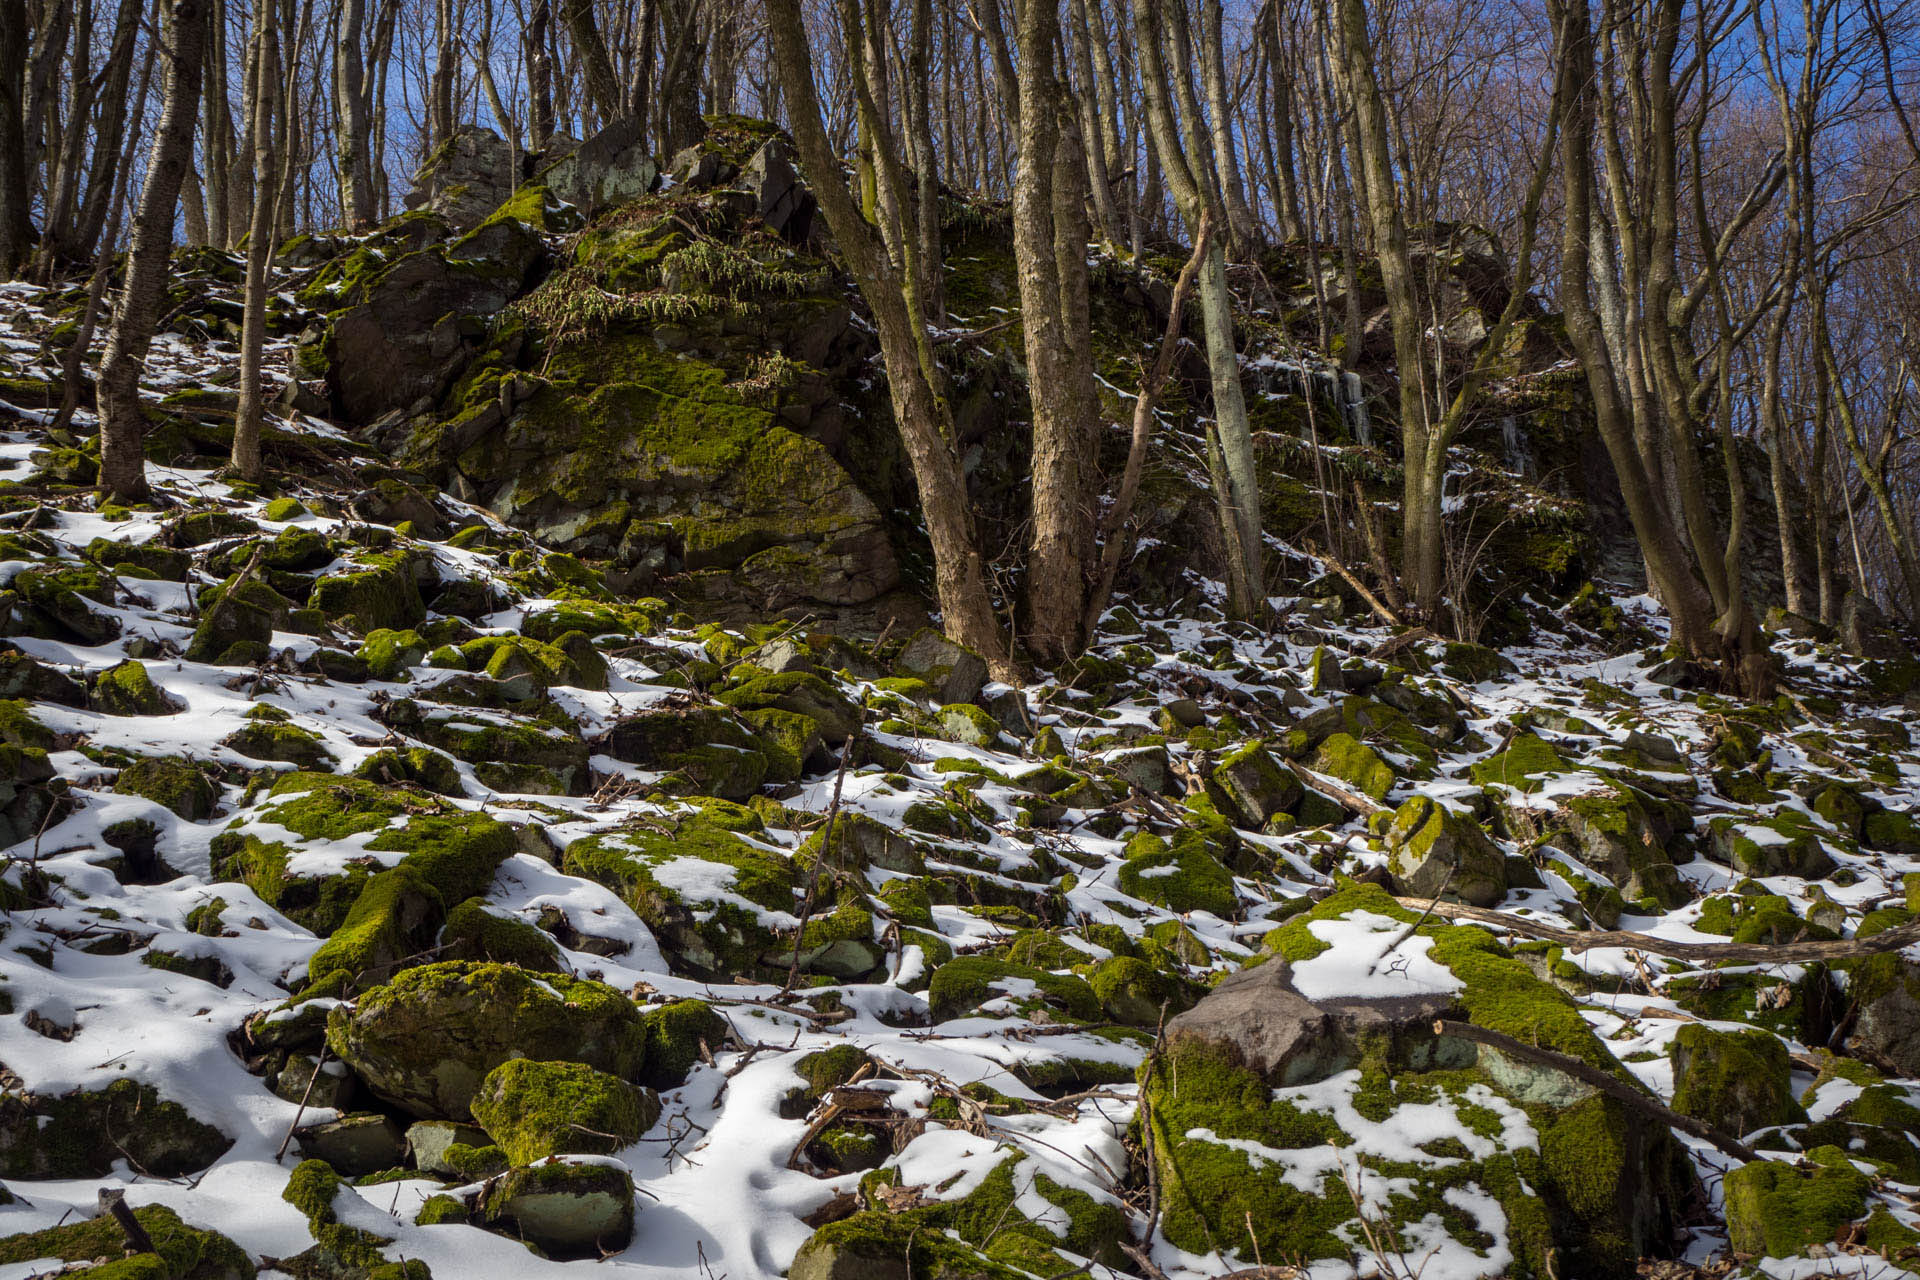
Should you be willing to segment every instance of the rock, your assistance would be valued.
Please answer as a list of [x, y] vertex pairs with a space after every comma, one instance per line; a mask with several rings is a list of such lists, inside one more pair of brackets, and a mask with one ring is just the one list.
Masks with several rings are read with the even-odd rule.
[[301, 1053], [288, 1053], [284, 1066], [270, 1079], [270, 1087], [276, 1095], [287, 1101], [312, 1107], [346, 1111], [350, 1109], [357, 1093], [357, 1082], [345, 1066], [336, 1059], [330, 1059], [322, 1064], [317, 1057]]
[[1834, 1147], [1821, 1147], [1809, 1153], [1809, 1162], [1799, 1167], [1772, 1160], [1757, 1160], [1727, 1172], [1723, 1184], [1724, 1205], [1731, 1246], [1737, 1254], [1790, 1258], [1810, 1246], [1832, 1242], [1839, 1227], [1866, 1214], [1869, 1179], [1853, 1167], [1846, 1153]]
[[1315, 771], [1347, 783], [1376, 801], [1384, 800], [1396, 781], [1396, 773], [1373, 747], [1345, 733], [1334, 733], [1321, 742], [1309, 766]]
[[662, 708], [642, 712], [615, 723], [600, 742], [600, 749], [617, 760], [668, 773], [684, 773], [698, 792], [741, 801], [756, 792], [766, 776], [767, 760], [756, 739], [731, 713], [711, 707]]
[[683, 1084], [694, 1064], [712, 1056], [725, 1042], [730, 1030], [726, 1019], [701, 1000], [685, 999], [647, 1009], [642, 1017], [647, 1041], [646, 1064], [639, 1081], [653, 1089], [670, 1090]]
[[544, 188], [527, 187], [468, 234], [450, 243], [382, 248], [374, 243], [355, 251], [338, 271], [322, 275], [307, 292], [314, 304], [331, 309], [330, 323], [321, 347], [330, 402], [337, 417], [368, 424], [388, 413], [435, 401], [469, 361], [486, 328], [485, 320], [518, 296], [545, 251], [536, 224], [544, 224]]
[[1508, 888], [1504, 856], [1470, 816], [1458, 814], [1426, 795], [1415, 795], [1399, 807], [1384, 837], [1390, 856], [1388, 866], [1397, 893], [1418, 898], [1451, 897], [1483, 908], [1497, 904]]
[[1290, 809], [1300, 798], [1302, 786], [1293, 775], [1282, 770], [1260, 741], [1254, 741], [1224, 757], [1210, 775], [1212, 787], [1227, 803], [1220, 807], [1242, 827], [1257, 830], [1273, 815]]
[[1759, 879], [1775, 876], [1795, 876], [1811, 880], [1822, 879], [1834, 870], [1835, 864], [1826, 850], [1819, 829], [1796, 811], [1784, 808], [1771, 818], [1757, 817], [1744, 820], [1717, 816], [1708, 823], [1708, 848], [1715, 857], [1746, 876]]
[[793, 162], [791, 149], [785, 139], [776, 137], [770, 139], [758, 149], [739, 176], [738, 183], [755, 197], [758, 216], [769, 230], [798, 244], [809, 240], [816, 206], [815, 197], [802, 181]]
[[1736, 1137], [1764, 1127], [1788, 1122], [1797, 1110], [1793, 1102], [1789, 1060], [1784, 1043], [1772, 1033], [1758, 1029], [1723, 1031], [1696, 1022], [1681, 1026], [1671, 1046], [1674, 1078], [1673, 1110], [1704, 1121]]
[[185, 655], [191, 662], [229, 662], [227, 655], [232, 654], [238, 659], [250, 650], [263, 649], [271, 642], [274, 626], [273, 614], [243, 591], [234, 589], [231, 578], [217, 599], [208, 607], [196, 626]]
[[471, 1148], [489, 1146], [490, 1138], [480, 1126], [449, 1121], [428, 1120], [416, 1122], [408, 1127], [405, 1138], [407, 1150], [415, 1168], [423, 1172], [450, 1178], [462, 1178], [465, 1172], [448, 1162], [448, 1150], [457, 1145]]
[[626, 203], [650, 192], [658, 178], [658, 168], [641, 139], [640, 117], [632, 116], [615, 121], [581, 143], [571, 147], [540, 171], [539, 178], [555, 196], [591, 216], [616, 205]]
[[719, 694], [716, 701], [741, 711], [774, 708], [806, 716], [815, 722], [826, 745], [837, 747], [859, 729], [861, 718], [859, 706], [820, 676], [801, 670], [752, 677]]
[[175, 714], [184, 708], [152, 681], [145, 663], [129, 659], [102, 672], [93, 679], [90, 698], [95, 709], [110, 715], [121, 716], [162, 716]]
[[407, 970], [387, 984], [363, 995], [354, 1008], [338, 1007], [328, 1016], [328, 1044], [377, 1095], [419, 1118], [467, 1119], [473, 1098], [487, 1074], [510, 1057], [581, 1062], [624, 1078], [633, 1078], [644, 1065], [644, 1033], [638, 1013], [627, 998], [605, 984], [557, 975], [532, 975], [507, 965], [448, 962]]
[[[111, 1214], [0, 1238], [0, 1264], [16, 1265], [53, 1258], [76, 1264], [96, 1264], [82, 1268], [85, 1274], [113, 1280], [254, 1280], [255, 1268], [248, 1252], [218, 1232], [190, 1227], [170, 1208], [152, 1203], [132, 1210], [132, 1215], [153, 1242], [155, 1254], [127, 1257], [124, 1230]], [[21, 1274], [52, 1274], [40, 1268], [26, 1268]]]
[[233, 1145], [233, 1140], [212, 1126], [200, 1122], [177, 1103], [162, 1098], [153, 1087], [121, 1077], [102, 1089], [52, 1096], [10, 1092], [0, 1095], [0, 1177], [33, 1179], [98, 1177], [106, 1174], [117, 1160], [129, 1159], [152, 1177], [171, 1177], [199, 1170], [214, 1162]]
[[932, 628], [924, 628], [910, 638], [894, 661], [895, 674], [921, 679], [936, 689], [938, 702], [943, 704], [975, 702], [988, 679], [987, 665], [980, 657]]
[[1128, 842], [1127, 855], [1116, 876], [1123, 892], [1177, 912], [1203, 910], [1227, 919], [1239, 912], [1239, 900], [1232, 873], [1207, 848], [1205, 838], [1196, 830], [1177, 831], [1171, 844], [1150, 833], [1140, 833]]
[[1878, 955], [1852, 963], [1848, 994], [1860, 1010], [1849, 1040], [1851, 1053], [1883, 1064], [1903, 1075], [1920, 1075], [1920, 965], [1899, 953]]
[[1857, 591], [1848, 593], [1842, 602], [1841, 619], [1838, 631], [1839, 644], [1848, 652], [1864, 659], [1896, 662], [1912, 658], [1912, 652], [1892, 631], [1886, 618], [1870, 598]]
[[[1482, 929], [1426, 922], [1414, 938], [1400, 936], [1416, 919], [1375, 886], [1349, 886], [1292, 919], [1269, 938], [1265, 962], [1230, 975], [1192, 1009], [1168, 1022], [1161, 1050], [1140, 1084], [1153, 1122], [1165, 1237], [1182, 1250], [1231, 1249], [1224, 1265], [1284, 1255], [1303, 1268], [1318, 1258], [1349, 1266], [1354, 1207], [1340, 1173], [1342, 1151], [1365, 1150], [1375, 1141], [1402, 1142], [1412, 1122], [1426, 1133], [1467, 1133], [1460, 1108], [1470, 1103], [1477, 1117], [1465, 1142], [1398, 1148], [1391, 1165], [1397, 1188], [1372, 1229], [1411, 1227], [1434, 1201], [1468, 1187], [1499, 1202], [1512, 1259], [1500, 1273], [1630, 1278], [1640, 1257], [1666, 1249], [1695, 1186], [1684, 1152], [1665, 1127], [1645, 1124], [1637, 1112], [1550, 1066], [1433, 1032], [1435, 1017], [1466, 1021], [1573, 1057], [1625, 1080], [1632, 1079], [1588, 1027], [1574, 1001], [1533, 976]], [[1361, 949], [1379, 950], [1388, 965], [1369, 976]]]
[[140, 796], [152, 800], [189, 821], [202, 821], [214, 815], [219, 797], [218, 789], [205, 773], [188, 760], [176, 757], [147, 757], [135, 761], [121, 770], [113, 785], [116, 794]]
[[481, 1211], [488, 1228], [502, 1230], [535, 1245], [551, 1258], [597, 1257], [623, 1250], [632, 1240], [634, 1221], [634, 1191], [631, 1176], [624, 1169], [608, 1166], [550, 1162], [510, 1171], [489, 1187]]
[[52, 702], [73, 707], [86, 706], [86, 687], [65, 674], [41, 662], [0, 640], [0, 699]]
[[1161, 716], [1173, 725], [1183, 730], [1201, 727], [1205, 724], [1205, 714], [1198, 702], [1191, 698], [1178, 698], [1163, 703], [1161, 707]]
[[1078, 1020], [1090, 1021], [1101, 1017], [1101, 1001], [1085, 981], [1075, 976], [1055, 974], [1032, 966], [1004, 962], [981, 956], [960, 956], [937, 968], [926, 993], [936, 1022], [962, 1017], [990, 1004], [1006, 1001], [1010, 1006], [1045, 1008]]
[[337, 1120], [308, 1125], [296, 1130], [296, 1141], [303, 1156], [323, 1160], [342, 1175], [356, 1177], [402, 1166], [405, 1158], [405, 1141], [399, 1126], [390, 1117], [376, 1113], [348, 1114]]
[[1665, 907], [1677, 906], [1690, 896], [1667, 850], [1681, 834], [1667, 823], [1685, 812], [1619, 782], [1606, 781], [1586, 791], [1558, 797], [1550, 810], [1522, 800], [1500, 800], [1500, 811], [1509, 834], [1522, 842], [1546, 837], [1610, 881], [1626, 898], [1651, 900]]
[[482, 1082], [470, 1105], [474, 1116], [514, 1165], [525, 1165], [558, 1154], [610, 1154], [639, 1139], [660, 1116], [660, 1101], [653, 1092], [582, 1064], [512, 1058], [492, 1070]]
[[473, 123], [457, 126], [452, 137], [435, 150], [413, 175], [413, 187], [402, 199], [407, 210], [425, 210], [443, 217], [455, 230], [466, 231], [478, 226], [519, 186], [519, 175], [513, 172], [513, 152], [495, 131]]

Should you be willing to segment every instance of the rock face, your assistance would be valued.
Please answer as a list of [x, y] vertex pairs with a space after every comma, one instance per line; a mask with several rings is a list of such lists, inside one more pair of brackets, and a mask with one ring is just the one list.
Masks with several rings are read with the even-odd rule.
[[521, 179], [513, 169], [514, 155], [507, 143], [495, 131], [475, 124], [458, 127], [451, 138], [433, 153], [413, 175], [414, 186], [403, 198], [408, 210], [424, 210], [446, 219], [455, 229], [466, 231], [480, 224], [511, 195]]
[[645, 1059], [644, 1028], [632, 1003], [614, 989], [593, 981], [545, 974], [535, 976], [509, 965], [450, 962], [410, 970], [361, 998], [354, 1008], [339, 1007], [328, 1018], [328, 1044], [375, 1093], [411, 1114], [425, 1118], [465, 1119], [486, 1074], [512, 1057], [580, 1062], [625, 1079], [639, 1074]]
[[591, 137], [577, 144], [561, 139], [550, 145], [538, 177], [557, 197], [590, 216], [650, 192], [658, 177], [658, 166], [640, 142], [640, 121], [636, 116], [613, 122]]
[[[1274, 933], [1266, 962], [1229, 976], [1207, 997], [1168, 1024], [1162, 1053], [1143, 1072], [1143, 1090], [1163, 1194], [1163, 1231], [1170, 1243], [1196, 1252], [1228, 1247], [1241, 1257], [1346, 1258], [1355, 1195], [1400, 1225], [1407, 1256], [1457, 1257], [1488, 1274], [1630, 1275], [1638, 1258], [1666, 1249], [1692, 1178], [1671, 1133], [1635, 1122], [1622, 1105], [1559, 1070], [1433, 1032], [1435, 1017], [1462, 1018], [1624, 1076], [1570, 999], [1538, 980], [1479, 929], [1429, 924], [1404, 938], [1415, 917], [1372, 886], [1346, 888]], [[1414, 1206], [1444, 1202], [1487, 1206], [1484, 1217], [1423, 1216]], [[1479, 1231], [1498, 1228], [1512, 1256], [1493, 1260], [1478, 1252]], [[1431, 1139], [1409, 1146], [1404, 1137], [1416, 1122]]]

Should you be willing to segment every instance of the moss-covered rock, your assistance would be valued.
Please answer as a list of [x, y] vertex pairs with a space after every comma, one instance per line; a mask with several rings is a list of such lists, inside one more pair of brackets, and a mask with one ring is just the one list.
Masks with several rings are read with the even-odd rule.
[[505, 1232], [536, 1246], [552, 1258], [600, 1257], [624, 1249], [631, 1240], [634, 1226], [634, 1190], [631, 1176], [624, 1169], [603, 1165], [551, 1162], [511, 1170], [489, 1186], [481, 1206], [481, 1219], [488, 1228]]
[[91, 702], [95, 709], [115, 716], [162, 716], [174, 714], [183, 708], [152, 680], [146, 664], [130, 659], [102, 672], [93, 679], [90, 692]]
[[660, 1115], [659, 1098], [650, 1091], [583, 1064], [512, 1058], [490, 1071], [470, 1103], [473, 1116], [514, 1164], [525, 1165], [555, 1154], [610, 1154], [640, 1138]]
[[1209, 776], [1209, 792], [1215, 796], [1216, 805], [1243, 827], [1256, 830], [1276, 814], [1289, 810], [1299, 801], [1302, 788], [1297, 779], [1282, 769], [1260, 741], [1253, 741], [1223, 757]]
[[1474, 764], [1469, 771], [1473, 781], [1483, 786], [1497, 785], [1523, 792], [1538, 791], [1546, 776], [1564, 771], [1569, 767], [1553, 747], [1535, 734], [1523, 731], [1514, 735], [1505, 749]]
[[1196, 995], [1188, 984], [1157, 969], [1143, 960], [1126, 956], [1115, 956], [1094, 964], [1085, 978], [1098, 998], [1107, 1017], [1116, 1022], [1143, 1027], [1157, 1027], [1163, 1018], [1177, 1015], [1193, 1003]]
[[161, 1097], [153, 1087], [121, 1077], [101, 1089], [75, 1091], [56, 1096], [8, 1092], [0, 1095], [0, 1177], [37, 1179], [98, 1177], [106, 1174], [117, 1160], [128, 1159], [152, 1176], [171, 1177], [204, 1169], [233, 1145], [233, 1139], [192, 1116], [182, 1105]]
[[1045, 1008], [1053, 1015], [1085, 1021], [1097, 1020], [1102, 1014], [1101, 1000], [1087, 982], [1076, 976], [1054, 974], [1040, 969], [979, 956], [962, 956], [945, 963], [933, 974], [927, 995], [935, 1019], [942, 1021], [963, 1016], [989, 1003], [1005, 999], [1016, 1009]]
[[1469, 815], [1460, 814], [1426, 795], [1416, 795], [1399, 806], [1384, 836], [1390, 854], [1388, 867], [1397, 892], [1416, 897], [1452, 897], [1480, 907], [1493, 906], [1505, 894], [1507, 882], [1504, 856]]
[[415, 747], [402, 749], [385, 748], [370, 755], [353, 771], [355, 777], [386, 785], [408, 784], [442, 795], [459, 796], [464, 794], [458, 765], [452, 758], [432, 748]]
[[200, 821], [213, 816], [219, 797], [218, 789], [205, 773], [191, 761], [177, 757], [144, 757], [122, 769], [115, 781], [114, 789], [117, 794], [140, 796], [155, 801], [188, 821]]
[[330, 772], [338, 763], [319, 735], [300, 726], [276, 721], [255, 720], [222, 739], [221, 745], [251, 759], [292, 764], [301, 771]]
[[[129, 1263], [158, 1262], [157, 1268], [140, 1269], [112, 1263], [87, 1269], [85, 1274], [99, 1280], [253, 1280], [256, 1270], [246, 1251], [222, 1234], [187, 1226], [171, 1208], [149, 1204], [133, 1210], [133, 1215], [153, 1242], [155, 1253], [127, 1259]], [[104, 1213], [96, 1218], [0, 1238], [0, 1263], [17, 1264], [52, 1258], [77, 1263], [119, 1258], [125, 1250], [124, 1232], [112, 1216]]]
[[419, 592], [412, 556], [397, 552], [362, 561], [359, 567], [332, 573], [315, 582], [309, 603], [329, 620], [365, 634], [385, 629], [404, 631], [425, 621], [426, 611]]
[[645, 1063], [645, 1036], [638, 1012], [622, 994], [601, 983], [558, 975], [533, 975], [508, 965], [447, 962], [411, 969], [362, 997], [354, 1008], [338, 1007], [328, 1016], [328, 1044], [378, 1095], [411, 1114], [427, 1118], [466, 1119], [474, 1095], [487, 1074], [510, 1057], [579, 1062], [630, 1080], [638, 1075]]
[[1231, 872], [1208, 851], [1204, 835], [1192, 830], [1176, 833], [1171, 844], [1146, 832], [1131, 839], [1117, 877], [1120, 887], [1130, 895], [1177, 912], [1205, 911], [1227, 919], [1239, 911], [1239, 899]]
[[567, 973], [571, 971], [553, 940], [544, 932], [525, 921], [489, 910], [482, 899], [474, 896], [459, 903], [448, 912], [440, 933], [436, 955], [438, 959], [511, 964], [533, 972]]
[[710, 707], [652, 709], [618, 722], [604, 737], [602, 747], [614, 759], [685, 778], [690, 790], [734, 800], [744, 800], [757, 791], [767, 775], [767, 757], [755, 735], [732, 714]]
[[1726, 1173], [1722, 1188], [1731, 1247], [1738, 1253], [1789, 1258], [1810, 1246], [1832, 1241], [1839, 1227], [1866, 1214], [1869, 1179], [1854, 1168], [1844, 1152], [1828, 1146], [1811, 1152], [1809, 1162], [1798, 1167], [1773, 1160], [1756, 1160]]
[[1345, 782], [1376, 801], [1384, 800], [1396, 781], [1396, 773], [1374, 748], [1343, 732], [1329, 735], [1319, 746], [1311, 761], [1311, 766], [1315, 771]]
[[1724, 1032], [1695, 1022], [1681, 1026], [1671, 1046], [1674, 1075], [1673, 1110], [1704, 1121], [1734, 1136], [1791, 1120], [1797, 1110], [1792, 1098], [1789, 1061], [1784, 1043], [1770, 1032], [1754, 1029]]
[[668, 1090], [683, 1084], [693, 1065], [721, 1049], [729, 1031], [727, 1020], [702, 1000], [686, 999], [647, 1009], [642, 1016], [646, 1041], [646, 1062], [639, 1081], [655, 1089]]

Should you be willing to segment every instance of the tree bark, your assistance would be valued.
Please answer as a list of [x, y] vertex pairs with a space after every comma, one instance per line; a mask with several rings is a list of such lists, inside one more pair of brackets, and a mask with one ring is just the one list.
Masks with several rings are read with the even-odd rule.
[[114, 323], [103, 360], [99, 388], [101, 455], [99, 486], [102, 496], [124, 502], [143, 500], [147, 493], [143, 449], [145, 422], [139, 398], [139, 381], [165, 294], [175, 210], [184, 171], [191, 162], [206, 48], [210, 0], [170, 0], [165, 41], [167, 47], [162, 114], [136, 216]]
[[0, 5], [0, 276], [16, 278], [29, 259], [33, 230], [30, 220], [27, 151], [25, 126], [28, 58], [30, 50], [26, 5], [19, 0]]
[[[895, 415], [913, 469], [934, 555], [936, 588], [946, 635], [980, 654], [998, 679], [1017, 676], [994, 614], [974, 533], [948, 407], [936, 389], [926, 331], [917, 314], [922, 291], [912, 272], [897, 266], [879, 232], [863, 215], [851, 192], [838, 179], [839, 159], [827, 138], [799, 0], [767, 0], [768, 26], [796, 147], [832, 233], [868, 305], [880, 338]], [[861, 109], [870, 116], [878, 114], [870, 100]], [[884, 154], [884, 134], [876, 141]]]
[[264, 477], [261, 453], [264, 399], [261, 377], [268, 276], [273, 252], [278, 187], [274, 122], [279, 74], [279, 44], [276, 17], [278, 0], [256, 0], [257, 92], [251, 131], [255, 139], [253, 165], [258, 192], [249, 231], [244, 283], [240, 370], [235, 434], [231, 457], [232, 470], [242, 479], [256, 483]]
[[364, 32], [366, 0], [342, 0], [335, 32], [335, 80], [336, 154], [342, 214], [348, 229], [358, 231], [371, 226], [375, 220], [375, 203], [371, 168], [370, 105], [367, 98], [364, 59]]

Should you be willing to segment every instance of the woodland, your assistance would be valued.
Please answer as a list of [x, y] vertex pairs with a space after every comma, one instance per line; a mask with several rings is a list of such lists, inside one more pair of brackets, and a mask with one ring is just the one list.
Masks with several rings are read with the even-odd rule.
[[625, 1273], [725, 1280], [1414, 1280], [1920, 1276], [1920, 4], [1882, 0], [0, 0], [0, 1198], [0, 1280], [420, 1280]]

